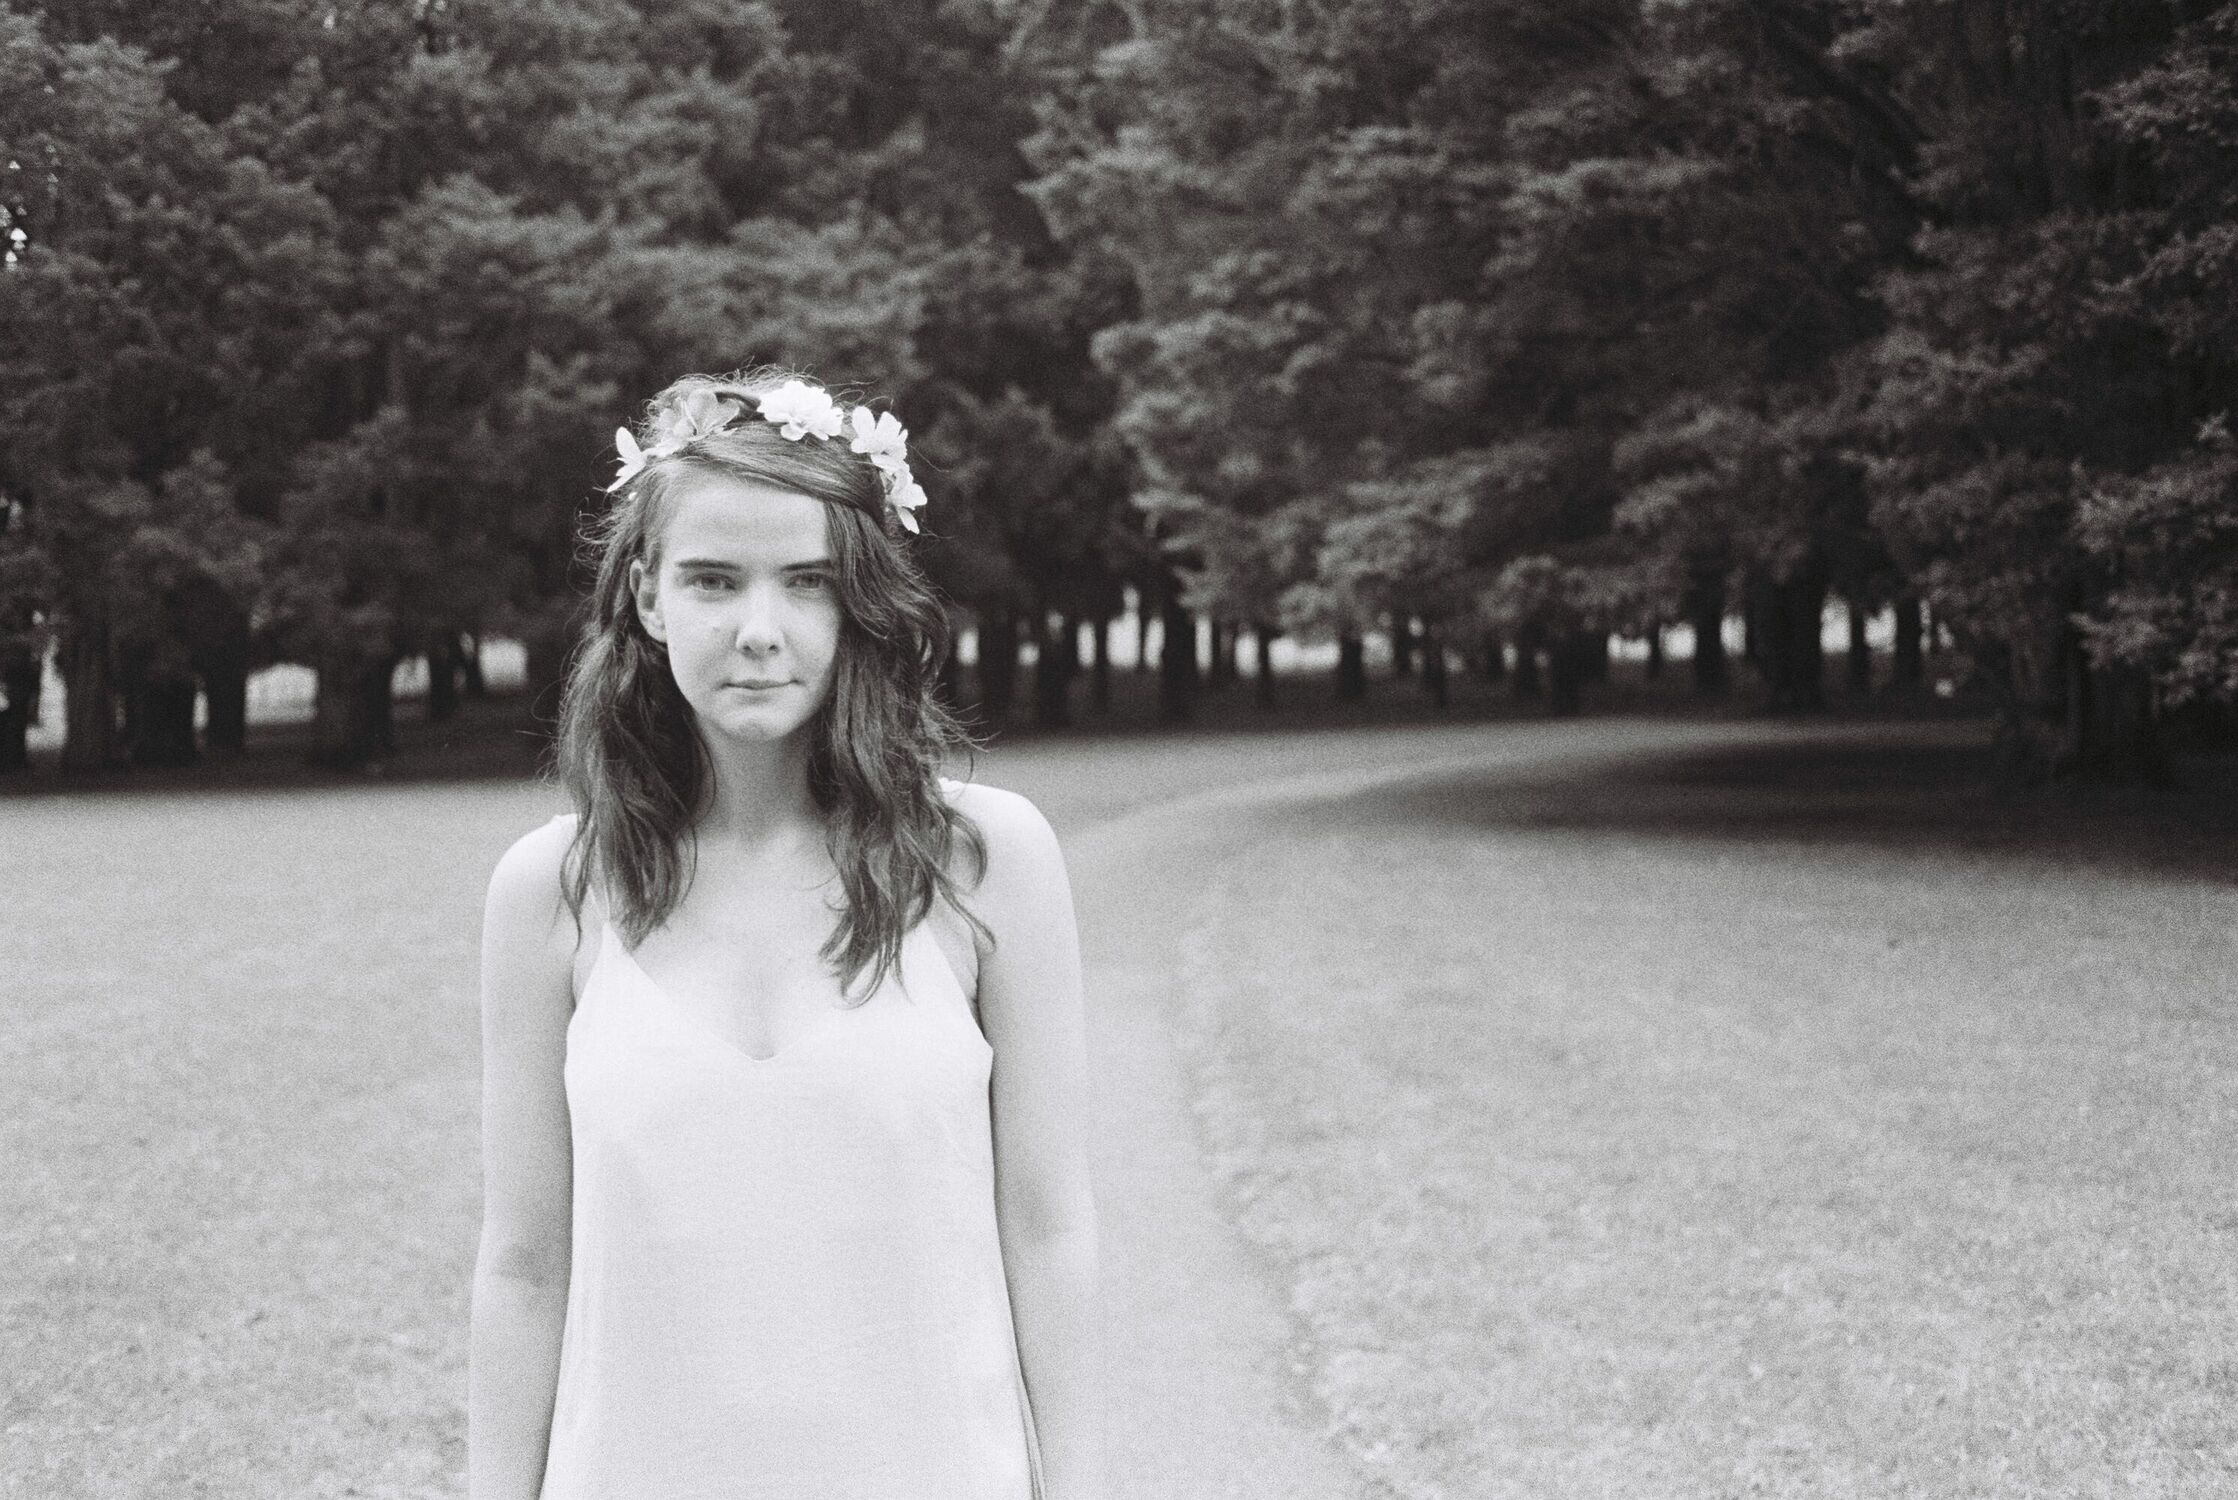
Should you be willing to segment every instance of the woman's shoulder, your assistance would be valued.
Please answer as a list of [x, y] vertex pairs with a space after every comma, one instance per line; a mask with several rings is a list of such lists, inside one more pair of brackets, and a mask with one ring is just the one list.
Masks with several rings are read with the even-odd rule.
[[980, 781], [960, 781], [942, 776], [940, 784], [951, 805], [970, 819], [990, 841], [1010, 842], [1055, 837], [1049, 823], [1038, 807], [1025, 795]]
[[567, 854], [575, 839], [577, 816], [571, 812], [557, 815], [516, 838], [499, 859], [490, 879], [490, 896], [493, 903], [503, 900], [514, 902], [542, 901], [560, 891]]
[[941, 784], [952, 806], [969, 818], [985, 840], [988, 870], [982, 887], [996, 890], [1028, 886], [1062, 874], [1062, 856], [1053, 826], [1035, 803], [1020, 793], [977, 781], [964, 782], [943, 778]]

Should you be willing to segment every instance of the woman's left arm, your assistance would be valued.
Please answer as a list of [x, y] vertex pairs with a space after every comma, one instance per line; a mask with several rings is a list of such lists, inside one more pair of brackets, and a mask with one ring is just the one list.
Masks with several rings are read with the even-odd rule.
[[1104, 1379], [1097, 1212], [1085, 1152], [1088, 1092], [1080, 944], [1069, 883], [1056, 836], [1040, 810], [1020, 795], [973, 785], [960, 804], [982, 831], [988, 845], [988, 869], [970, 904], [996, 937], [993, 948], [980, 954], [978, 989], [981, 1018], [994, 1053], [992, 1093], [998, 1223], [1022, 1366], [1040, 1448], [1045, 1500], [1105, 1500]]

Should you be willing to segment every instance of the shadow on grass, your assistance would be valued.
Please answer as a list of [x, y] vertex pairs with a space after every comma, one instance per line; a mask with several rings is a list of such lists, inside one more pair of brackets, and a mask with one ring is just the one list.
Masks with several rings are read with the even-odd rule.
[[[1366, 730], [1509, 724], [1558, 726], [1631, 715], [1673, 722], [1767, 722], [1753, 694], [1703, 700], [1688, 689], [1682, 672], [1647, 680], [1637, 663], [1617, 663], [1608, 682], [1589, 689], [1583, 718], [1550, 717], [1542, 699], [1516, 697], [1511, 685], [1460, 672], [1451, 677], [1449, 702], [1440, 708], [1417, 680], [1377, 677], [1366, 699], [1342, 702], [1323, 673], [1282, 675], [1271, 707], [1260, 703], [1249, 679], [1201, 689], [1190, 718], [1177, 724], [1161, 717], [1156, 676], [1125, 669], [1111, 674], [1109, 703], [1097, 708], [1084, 685], [1075, 688], [1071, 724], [1059, 728], [1037, 724], [1024, 703], [995, 734], [975, 725], [992, 749], [1013, 746], [1121, 747], [1160, 742], [1249, 742]], [[309, 723], [251, 723], [246, 752], [175, 768], [123, 767], [91, 773], [63, 774], [55, 746], [41, 745], [28, 772], [0, 774], [0, 802], [13, 797], [256, 792], [530, 779], [549, 763], [550, 741], [519, 696], [466, 699], [453, 719], [429, 722], [422, 699], [398, 701], [395, 750], [358, 769], [340, 769], [311, 763]], [[1840, 721], [1974, 721], [1982, 711], [1978, 703], [1886, 689], [1865, 697], [1833, 700]]]
[[2023, 791], [2000, 786], [1987, 737], [1959, 738], [1947, 726], [1891, 724], [1826, 739], [1809, 738], [1628, 756], [1527, 772], [1475, 772], [1396, 785], [1362, 800], [1361, 810], [1381, 819], [1502, 831], [1547, 830], [1689, 839], [1830, 843], [1926, 854], [1941, 852], [2103, 865], [2238, 882], [2238, 757], [2196, 757], [2179, 764], [2176, 785], [2163, 789], [2062, 783]]
[[311, 761], [312, 727], [309, 723], [252, 724], [246, 750], [227, 756], [206, 755], [194, 765], [177, 767], [124, 767], [92, 772], [64, 772], [54, 751], [35, 754], [29, 771], [0, 776], [0, 798], [205, 794], [261, 794], [332, 788], [527, 780], [536, 777], [549, 759], [550, 742], [519, 697], [497, 697], [464, 703], [452, 719], [439, 723], [399, 715], [396, 750], [355, 769], [339, 769]]

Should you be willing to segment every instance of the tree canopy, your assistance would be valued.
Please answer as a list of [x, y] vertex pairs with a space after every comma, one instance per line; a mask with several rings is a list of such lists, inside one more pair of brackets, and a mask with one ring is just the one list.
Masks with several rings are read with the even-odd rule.
[[938, 506], [928, 563], [981, 630], [982, 698], [1000, 715], [1019, 641], [1041, 642], [1044, 710], [1062, 705], [1075, 623], [1108, 620], [1128, 582], [1193, 632], [1188, 610], [1259, 633], [1420, 636], [1430, 653], [1544, 660], [1567, 707], [1609, 635], [1692, 625], [1698, 686], [1725, 690], [1722, 621], [1737, 614], [1771, 705], [1816, 707], [1825, 601], [1898, 612], [1900, 666], [1927, 609], [1999, 703], [2014, 751], [2042, 765], [2116, 774], [2149, 769], [2168, 723], [2223, 714], [2238, 694], [2238, 446], [2231, 434], [2238, 196], [2238, 5], [1787, 0], [1229, 0], [631, 3], [621, 0], [212, 0], [171, 7], [0, 4], [0, 328], [0, 762], [20, 740], [26, 669], [53, 643], [69, 682], [71, 764], [191, 758], [199, 693], [213, 744], [238, 744], [247, 671], [278, 659], [317, 667], [322, 751], [344, 761], [380, 752], [395, 665], [423, 655], [442, 686], [484, 632], [525, 638], [536, 684], [558, 675], [577, 586], [573, 541], [626, 408], [680, 372], [772, 361], [887, 395], [906, 416]]

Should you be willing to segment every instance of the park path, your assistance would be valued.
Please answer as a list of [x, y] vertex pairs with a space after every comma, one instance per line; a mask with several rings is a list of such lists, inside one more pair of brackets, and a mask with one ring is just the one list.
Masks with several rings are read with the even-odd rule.
[[1253, 848], [1364, 794], [1419, 780], [1466, 783], [1480, 792], [1505, 780], [1563, 777], [1625, 758], [1761, 743], [1786, 731], [1760, 723], [1598, 721], [1335, 733], [1289, 740], [1185, 741], [1106, 761], [1104, 778], [1083, 781], [1060, 748], [994, 754], [983, 778], [1036, 798], [1064, 838], [1082, 926], [1094, 1098], [1092, 1144], [1104, 1239], [1115, 1495], [1220, 1500], [1279, 1495], [1290, 1500], [1352, 1500], [1368, 1483], [1341, 1450], [1328, 1414], [1315, 1408], [1286, 1274], [1241, 1235], [1199, 1128], [1182, 1029], [1188, 941], [1207, 897]]

